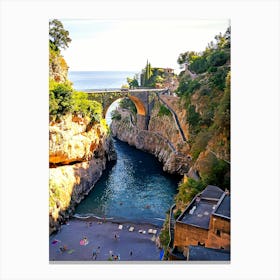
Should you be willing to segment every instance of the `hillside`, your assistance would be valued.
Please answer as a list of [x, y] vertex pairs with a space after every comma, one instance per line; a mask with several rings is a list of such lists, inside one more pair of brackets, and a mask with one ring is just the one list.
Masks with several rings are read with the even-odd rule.
[[190, 153], [192, 157], [192, 162], [191, 166], [200, 176], [204, 185], [211, 184], [217, 185], [224, 189], [230, 187], [230, 82], [231, 78], [230, 69], [230, 29], [228, 29], [224, 35], [219, 34], [215, 36], [216, 42], [208, 45], [204, 52], [199, 54], [194, 52], [187, 52], [180, 55], [178, 61], [181, 64], [185, 66], [185, 70], [180, 73], [179, 84], [177, 91], [182, 109], [186, 111], [186, 121], [189, 131], [189, 135]]

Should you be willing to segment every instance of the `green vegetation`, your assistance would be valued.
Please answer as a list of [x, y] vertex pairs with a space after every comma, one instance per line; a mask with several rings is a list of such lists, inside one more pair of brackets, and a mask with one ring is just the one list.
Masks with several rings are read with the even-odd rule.
[[221, 99], [219, 107], [216, 112], [214, 119], [214, 126], [217, 131], [222, 132], [229, 137], [230, 135], [230, 91], [231, 73], [229, 72], [226, 78], [225, 88], [223, 97]]
[[89, 117], [91, 121], [100, 122], [102, 118], [102, 108], [101, 104], [96, 101], [90, 100], [88, 98], [88, 93], [82, 92], [74, 91], [70, 82], [68, 81], [64, 83], [60, 83], [53, 81], [55, 80], [50, 80], [49, 87], [49, 112], [50, 116], [55, 116], [59, 117], [68, 113], [80, 114], [84, 117]]
[[116, 110], [114, 110], [113, 112], [112, 110], [111, 117], [113, 120], [117, 120], [120, 121], [121, 119], [121, 114]]
[[194, 58], [193, 58], [192, 62], [189, 67], [190, 70], [198, 74], [203, 73], [208, 69], [208, 64], [206, 58], [202, 56], [198, 56]]
[[170, 110], [163, 105], [160, 105], [159, 112], [158, 111], [158, 116], [161, 116], [159, 117], [166, 115], [167, 116], [171, 116], [171, 114]]
[[201, 172], [200, 171], [202, 182], [206, 185], [214, 185], [221, 186], [224, 188], [230, 188], [230, 167], [228, 163], [223, 160], [219, 159], [214, 155], [210, 152], [205, 158], [202, 162], [201, 160], [200, 166]]
[[55, 19], [51, 21], [49, 21], [49, 40], [50, 48], [56, 51], [60, 50], [62, 48], [64, 49], [68, 47], [68, 45], [71, 41], [71, 39], [69, 36], [69, 31], [65, 30], [62, 23], [59, 20]]
[[119, 103], [119, 107], [121, 108], [130, 110], [135, 116], [137, 112], [137, 111], [136, 107], [132, 100], [127, 97], [122, 99], [121, 99]]
[[151, 67], [151, 64], [147, 61], [146, 67], [142, 70], [142, 72], [140, 76], [141, 84], [142, 87], [155, 88], [161, 88], [166, 87], [166, 83], [168, 84], [174, 79], [175, 75], [171, 72], [170, 73], [163, 68], [155, 68]]
[[190, 178], [185, 182], [180, 184], [179, 185], [178, 192], [175, 198], [176, 204], [178, 207], [179, 205], [179, 209], [182, 208], [186, 207], [187, 204], [191, 202], [191, 201], [195, 196], [197, 194], [202, 191], [205, 187], [206, 185], [201, 181], [196, 181]]
[[153, 74], [152, 71], [151, 64], [147, 61], [146, 67], [145, 68], [142, 73], [142, 78], [141, 85], [144, 86], [151, 86], [149, 85], [150, 83], [150, 79]]
[[52, 115], [64, 115], [69, 112], [71, 111], [72, 105], [72, 94], [73, 90], [70, 83], [69, 82], [63, 83], [58, 83], [52, 80], [50, 80], [49, 89], [49, 114]]
[[[70, 81], [61, 82], [61, 80], [55, 81], [53, 77], [50, 77], [49, 86], [49, 115], [53, 117], [59, 117], [64, 115], [68, 113], [72, 113], [77, 114], [90, 118], [90, 122], [102, 122], [102, 106], [99, 102], [88, 99], [88, 94], [84, 92], [79, 92], [74, 90]], [[67, 48], [69, 43], [71, 42], [68, 31], [64, 29], [63, 24], [59, 20], [55, 19], [49, 22], [49, 59], [50, 67], [54, 64], [58, 63], [61, 69], [67, 69], [67, 65], [60, 53], [60, 48]]]
[[189, 104], [187, 108], [187, 119], [191, 129], [192, 129], [194, 133], [198, 132], [198, 126], [200, 119], [200, 114], [196, 112], [195, 107], [194, 105], [190, 104]]
[[163, 248], [165, 252], [164, 259], [167, 259], [168, 252], [167, 248], [170, 240], [169, 229], [169, 214], [167, 214], [165, 220], [163, 227], [160, 232], [159, 237], [160, 243]]
[[63, 189], [62, 191], [61, 187], [54, 179], [50, 178], [49, 181], [49, 207], [54, 209], [56, 205], [57, 201], [63, 201], [64, 196]]
[[177, 94], [184, 99], [189, 102], [189, 99], [192, 94], [201, 87], [201, 84], [198, 78], [193, 80], [189, 78], [191, 77], [186, 76], [182, 76], [184, 77], [181, 77], [179, 85], [177, 89]]
[[224, 35], [220, 34], [215, 37], [216, 43], [211, 42], [204, 51], [200, 53], [192, 52], [181, 53], [178, 58], [178, 63], [187, 67], [189, 71], [197, 75], [190, 75], [188, 71], [182, 71], [179, 76], [179, 85], [177, 89], [177, 93], [185, 107], [186, 111], [186, 121], [189, 127], [190, 137], [188, 140], [191, 147], [190, 153], [192, 156], [193, 165], [198, 159], [200, 176], [204, 185], [213, 184], [225, 188], [229, 188], [230, 184], [230, 165], [226, 159], [229, 159], [230, 147], [230, 36], [230, 27]]
[[138, 88], [139, 87], [138, 80], [137, 76], [135, 75], [132, 79], [128, 77], [127, 79], [127, 83], [128, 83], [130, 89]]
[[182, 213], [181, 209], [177, 209], [175, 213], [174, 214], [174, 219], [176, 220]]
[[88, 99], [88, 94], [84, 92], [80, 92], [74, 91], [72, 95], [73, 104], [72, 108], [72, 112], [76, 113], [77, 114], [82, 114], [82, 116], [87, 116], [92, 120], [97, 122], [101, 122], [100, 121], [102, 117], [102, 108], [101, 104], [96, 101]]
[[229, 52], [225, 52], [224, 50], [219, 50], [212, 52], [207, 58], [207, 62], [210, 67], [213, 66], [221, 66], [225, 64], [228, 60], [230, 55]]
[[211, 131], [205, 130], [206, 131], [202, 131], [197, 134], [194, 139], [193, 144], [191, 148], [191, 152], [193, 160], [196, 160], [201, 152], [204, 151], [207, 145], [209, 140], [211, 139], [212, 135]]

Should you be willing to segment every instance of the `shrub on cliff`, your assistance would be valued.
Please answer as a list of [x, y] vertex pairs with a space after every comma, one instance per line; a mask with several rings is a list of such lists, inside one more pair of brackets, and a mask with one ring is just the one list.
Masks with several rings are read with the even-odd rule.
[[184, 98], [188, 100], [189, 96], [193, 94], [196, 90], [200, 88], [201, 84], [198, 79], [196, 79], [192, 80], [189, 76], [183, 76], [180, 80], [179, 85], [176, 91], [179, 96]]
[[207, 185], [216, 185], [222, 187], [223, 189], [226, 188], [230, 189], [230, 181], [229, 177], [230, 171], [230, 165], [226, 162], [223, 160], [219, 159], [213, 154], [212, 153], [208, 153], [205, 157], [201, 159], [199, 163], [200, 167], [200, 175], [204, 184]]
[[219, 51], [220, 50], [213, 52], [209, 57], [208, 55], [207, 60], [209, 67], [217, 66], [221, 66], [225, 64], [229, 58], [229, 53], [227, 53], [224, 51]]
[[211, 131], [205, 130], [207, 131], [202, 131], [197, 134], [194, 139], [193, 144], [191, 148], [191, 152], [193, 160], [196, 160], [201, 152], [204, 151], [212, 135]]
[[200, 128], [199, 124], [200, 120], [200, 114], [196, 112], [195, 107], [195, 106], [190, 104], [187, 108], [187, 119], [188, 123], [190, 126], [193, 132], [197, 133], [198, 132]]
[[70, 82], [68, 81], [64, 83], [60, 83], [53, 81], [55, 80], [50, 80], [49, 89], [49, 114], [52, 116], [60, 116], [64, 115], [68, 113], [82, 114], [83, 117], [87, 116], [92, 121], [100, 122], [102, 118], [102, 106], [99, 102], [88, 99], [88, 94], [84, 92], [80, 92], [74, 91]]
[[164, 259], [167, 260], [168, 256], [168, 252], [167, 248], [170, 240], [169, 229], [169, 215], [166, 215], [166, 218], [163, 227], [160, 232], [159, 237], [161, 247], [163, 247], [165, 252]]
[[90, 119], [95, 121], [100, 122], [100, 121], [102, 117], [102, 107], [100, 103], [96, 101], [88, 99], [88, 94], [84, 92], [82, 92], [74, 91], [72, 95], [72, 109], [71, 111], [75, 113], [79, 113], [83, 115], [83, 116], [87, 116], [91, 118]]
[[195, 196], [197, 194], [202, 191], [205, 186], [205, 184], [201, 181], [196, 181], [190, 178], [188, 178], [188, 179], [186, 182], [179, 184], [178, 192], [175, 198], [176, 204], [179, 208], [184, 208], [187, 204], [191, 202], [191, 201]]
[[137, 110], [135, 105], [132, 100], [126, 97], [126, 98], [121, 99], [119, 103], [119, 107], [121, 108], [130, 110], [133, 114], [136, 114], [137, 112]]
[[214, 119], [214, 128], [220, 132], [223, 132], [229, 136], [230, 134], [230, 87], [231, 73], [229, 72], [226, 79], [226, 84], [223, 97], [222, 98], [216, 112]]
[[170, 116], [171, 114], [170, 110], [165, 107], [164, 105], [160, 105], [159, 111], [158, 112], [158, 116], [161, 116], [159, 117], [164, 116], [167, 115], [165, 116]]
[[202, 56], [203, 57], [196, 57], [190, 65], [189, 68], [190, 70], [198, 74], [203, 73], [208, 69], [208, 64], [206, 58]]
[[121, 120], [121, 115], [117, 110], [113, 110], [115, 111], [112, 111], [111, 116], [112, 120], [119, 120], [117, 121]]
[[49, 114], [52, 115], [64, 115], [69, 112], [71, 111], [72, 105], [72, 94], [73, 90], [70, 83], [69, 82], [63, 83], [58, 83], [52, 80], [51, 79], [49, 86]]

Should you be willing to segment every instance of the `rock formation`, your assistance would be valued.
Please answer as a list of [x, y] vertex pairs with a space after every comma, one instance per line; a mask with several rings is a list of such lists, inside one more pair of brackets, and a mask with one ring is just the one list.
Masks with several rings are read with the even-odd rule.
[[101, 176], [107, 161], [115, 160], [116, 156], [111, 138], [108, 133], [108, 129], [103, 125], [99, 123], [91, 125], [87, 119], [74, 116], [69, 114], [61, 118], [59, 122], [50, 121], [49, 158], [50, 163], [49, 182], [49, 215], [50, 219], [49, 230], [51, 233], [58, 229], [60, 224], [73, 212], [74, 208], [90, 191]]
[[61, 82], [62, 83], [66, 81], [67, 80], [68, 70], [68, 66], [64, 58], [58, 53], [50, 49], [49, 52], [49, 77], [57, 82]]
[[190, 158], [188, 156], [189, 147], [188, 143], [183, 141], [171, 115], [159, 116], [159, 111], [160, 105], [158, 101], [156, 101], [150, 119], [148, 130], [141, 130], [135, 125], [130, 111], [126, 110], [118, 110], [121, 115], [121, 120], [113, 119], [111, 126], [112, 135], [117, 138], [144, 151], [151, 153], [156, 156], [163, 165], [163, 170], [169, 173], [182, 175], [187, 172], [189, 169]]

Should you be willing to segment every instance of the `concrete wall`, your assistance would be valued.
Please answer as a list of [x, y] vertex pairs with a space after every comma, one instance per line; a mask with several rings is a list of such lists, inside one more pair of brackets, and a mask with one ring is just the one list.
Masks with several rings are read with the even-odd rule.
[[175, 223], [174, 240], [174, 246], [183, 247], [190, 245], [198, 245], [198, 242], [202, 243], [206, 243], [208, 236], [208, 231], [209, 230], [197, 227], [178, 222]]
[[211, 216], [209, 228], [208, 238], [206, 242], [206, 247], [216, 248], [219, 249], [222, 247], [225, 249], [229, 250], [230, 248], [230, 220], [221, 217], [215, 216]]

